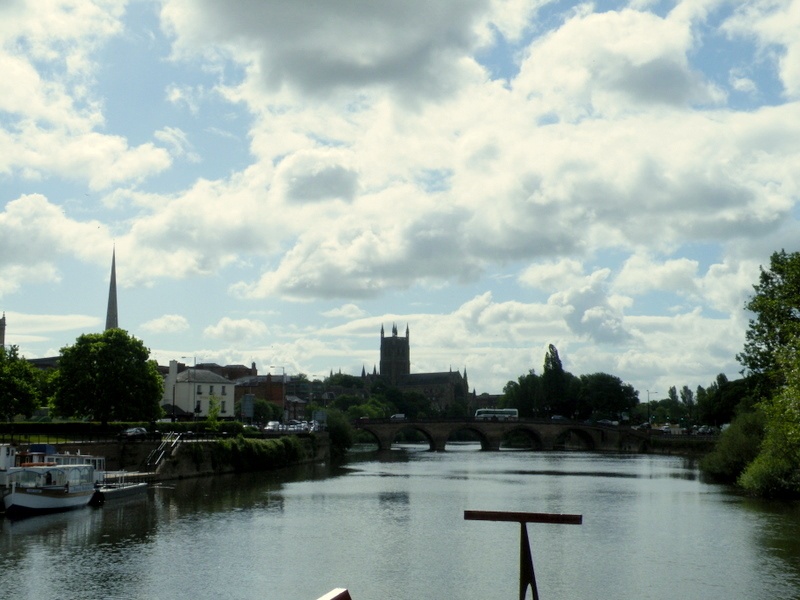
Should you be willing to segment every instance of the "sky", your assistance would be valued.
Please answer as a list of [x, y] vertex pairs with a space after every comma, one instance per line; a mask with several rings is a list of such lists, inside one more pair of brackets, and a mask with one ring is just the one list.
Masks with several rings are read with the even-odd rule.
[[120, 326], [145, 344], [158, 362], [256, 364], [259, 373], [354, 374], [379, 366], [380, 328], [410, 330], [411, 372], [466, 371], [474, 392], [496, 394], [530, 370], [540, 373], [550, 343], [573, 375], [610, 372], [639, 391], [640, 399], [665, 397], [670, 386], [708, 387], [720, 373], [737, 379], [749, 315], [743, 308], [773, 251], [795, 252], [800, 238], [800, 0], [647, 0], [576, 2], [540, 0], [237, 0], [3, 0], [0, 4], [0, 306], [7, 318], [6, 341], [28, 358], [55, 356], [82, 334], [104, 329], [112, 255], [115, 251]]

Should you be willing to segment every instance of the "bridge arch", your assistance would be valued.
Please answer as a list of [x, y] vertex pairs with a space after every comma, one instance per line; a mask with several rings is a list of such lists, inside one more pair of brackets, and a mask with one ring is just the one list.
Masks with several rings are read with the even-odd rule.
[[553, 448], [561, 450], [578, 450], [576, 449], [591, 451], [595, 450], [597, 445], [594, 437], [588, 430], [579, 428], [566, 428], [557, 435], [553, 442]]
[[480, 442], [482, 450], [498, 450], [509, 436], [525, 437], [530, 443], [530, 448], [536, 450], [571, 449], [640, 452], [646, 448], [648, 437], [645, 433], [624, 428], [613, 428], [575, 423], [557, 423], [543, 420], [495, 421], [479, 421], [472, 419], [452, 419], [408, 421], [397, 422], [386, 419], [363, 419], [355, 422], [355, 428], [370, 434], [376, 441], [380, 450], [389, 450], [400, 432], [408, 429], [417, 432], [425, 439], [431, 451], [444, 451], [447, 443], [460, 431], [468, 431]]

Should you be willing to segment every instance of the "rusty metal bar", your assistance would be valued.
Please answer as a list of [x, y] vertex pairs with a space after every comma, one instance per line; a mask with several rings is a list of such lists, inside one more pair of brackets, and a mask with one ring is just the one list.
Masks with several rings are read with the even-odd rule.
[[524, 600], [529, 585], [532, 591], [532, 600], [539, 600], [538, 592], [535, 577], [532, 554], [527, 531], [527, 523], [574, 524], [582, 524], [582, 515], [576, 514], [532, 513], [522, 512], [465, 510], [464, 515], [465, 520], [475, 520], [509, 522], [516, 522], [520, 523], [521, 532], [520, 537], [520, 565], [519, 600]]

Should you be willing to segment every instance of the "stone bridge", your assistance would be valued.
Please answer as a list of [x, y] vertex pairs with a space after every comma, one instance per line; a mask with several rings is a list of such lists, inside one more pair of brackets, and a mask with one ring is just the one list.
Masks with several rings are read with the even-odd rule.
[[479, 439], [482, 450], [498, 450], [511, 433], [517, 440], [524, 436], [534, 450], [574, 449], [578, 450], [642, 452], [648, 450], [649, 432], [634, 430], [628, 427], [592, 425], [566, 421], [530, 420], [499, 421], [463, 419], [434, 419], [396, 421], [387, 419], [359, 419], [354, 424], [355, 428], [371, 434], [381, 450], [388, 450], [403, 430], [415, 430], [428, 441], [431, 451], [444, 451], [448, 441], [457, 440], [460, 432], [468, 431]]

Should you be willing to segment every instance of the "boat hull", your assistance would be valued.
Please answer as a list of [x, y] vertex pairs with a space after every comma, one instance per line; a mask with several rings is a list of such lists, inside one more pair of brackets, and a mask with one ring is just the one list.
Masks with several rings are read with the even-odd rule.
[[93, 484], [84, 486], [76, 486], [68, 491], [62, 486], [27, 488], [16, 488], [3, 497], [6, 513], [9, 517], [42, 514], [65, 511], [87, 507], [95, 492]]
[[148, 489], [148, 484], [144, 482], [139, 483], [128, 483], [105, 485], [100, 485], [91, 501], [92, 505], [102, 505], [107, 501], [144, 494]]

